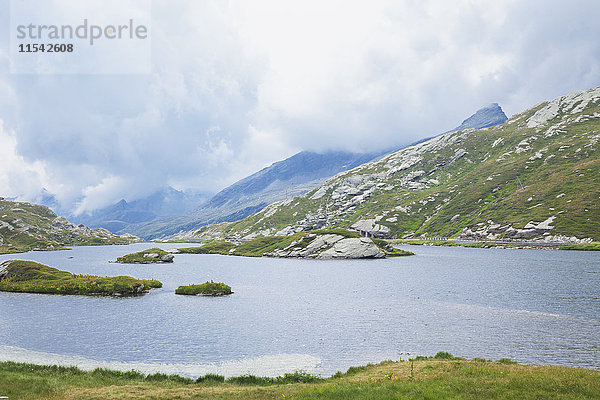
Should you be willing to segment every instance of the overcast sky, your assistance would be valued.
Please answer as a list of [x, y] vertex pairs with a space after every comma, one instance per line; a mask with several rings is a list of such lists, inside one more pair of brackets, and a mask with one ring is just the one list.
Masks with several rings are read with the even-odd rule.
[[[452, 128], [478, 109], [494, 101], [500, 104], [508, 116], [559, 95], [600, 86], [600, 2], [596, 0], [578, 1], [446, 1], [442, 0], [296, 1], [172, 1], [152, 1], [150, 34], [151, 46], [151, 73], [134, 75], [54, 74], [14, 74], [10, 73], [9, 0], [0, 0], [0, 195], [34, 201], [44, 187], [64, 204], [83, 211], [143, 196], [164, 185], [214, 191], [301, 150], [375, 150], [408, 143]], [[40, 0], [40, 5], [53, 2]]]

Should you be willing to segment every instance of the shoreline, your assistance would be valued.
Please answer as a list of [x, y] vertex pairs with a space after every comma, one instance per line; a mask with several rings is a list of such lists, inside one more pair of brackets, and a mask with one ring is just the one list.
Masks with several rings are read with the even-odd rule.
[[427, 357], [420, 356], [404, 361], [383, 361], [379, 363], [351, 367], [345, 372], [338, 371], [329, 378], [299, 370], [274, 377], [245, 374], [228, 377], [210, 372], [192, 378], [158, 372], [145, 374], [135, 370], [123, 371], [101, 368], [85, 371], [77, 367], [20, 363], [5, 361], [0, 363], [0, 395], [24, 399], [45, 398], [50, 395], [55, 399], [78, 399], [97, 398], [112, 399], [131, 398], [134, 392], [136, 399], [206, 398], [235, 399], [239, 398], [260, 399], [293, 398], [297, 399], [338, 398], [350, 399], [395, 398], [402, 394], [412, 397], [437, 399], [458, 397], [465, 398], [570, 398], [591, 399], [600, 397], [600, 371], [575, 367], [526, 365], [518, 364], [508, 359], [493, 361], [480, 358], [464, 359], [445, 352], [438, 352], [435, 356]]
[[[457, 241], [453, 239], [445, 240], [417, 239], [380, 239], [387, 242], [391, 245], [409, 245], [413, 246], [418, 245], [449, 247], [480, 248], [513, 249], [555, 250], [586, 251], [600, 251], [600, 243], [596, 242], [581, 244], [560, 244], [544, 243], [534, 244], [534, 242], [527, 242], [527, 244], [521, 244], [517, 242], [505, 242], [501, 243], [488, 241]], [[7, 255], [25, 254], [35, 252], [49, 252], [71, 250], [75, 247], [124, 246], [135, 244], [150, 244], [154, 245], [158, 244], [179, 245], [183, 243], [193, 245], [193, 247], [203, 247], [195, 242], [146, 241], [128, 244], [109, 244], [73, 245], [69, 247], [49, 249], [34, 249], [23, 251], [17, 250], [4, 252], [0, 250], [0, 256]], [[116, 264], [120, 262], [111, 260], [107, 262]], [[304, 259], [300, 257], [285, 257], [289, 258]], [[223, 253], [213, 253], [217, 255]], [[123, 265], [129, 263], [119, 263]]]
[[554, 250], [583, 251], [600, 251], [600, 243], [594, 242], [590, 243], [572, 244], [545, 242], [537, 242], [495, 241], [479, 241], [475, 240], [471, 241], [451, 239], [389, 239], [388, 242], [393, 245], [409, 245], [414, 246], [419, 245], [428, 246], [451, 247], [476, 248], [514, 249]]

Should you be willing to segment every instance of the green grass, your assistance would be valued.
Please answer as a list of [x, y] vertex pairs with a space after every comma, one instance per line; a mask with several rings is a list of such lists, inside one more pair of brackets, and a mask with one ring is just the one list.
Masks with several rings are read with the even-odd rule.
[[212, 280], [206, 282], [202, 284], [192, 284], [185, 286], [179, 286], [174, 293], [184, 295], [227, 295], [233, 293], [231, 287], [221, 282], [213, 282]]
[[[117, 263], [126, 263], [143, 264], [158, 263], [173, 262], [173, 258], [169, 257], [168, 261], [160, 259], [165, 256], [173, 256], [167, 252], [159, 248], [153, 248], [142, 251], [125, 255], [117, 258]], [[149, 254], [157, 254], [157, 257], [148, 257]]]
[[224, 241], [217, 241], [204, 244], [205, 245], [195, 247], [183, 248], [178, 249], [181, 253], [192, 254], [229, 254], [229, 250], [230, 250], [236, 246], [233, 243]]
[[385, 240], [379, 239], [372, 239], [375, 244], [383, 251], [385, 252], [387, 257], [396, 257], [413, 255], [415, 254], [409, 251], [396, 248], [390, 245], [390, 243]]
[[542, 242], [537, 246], [531, 243], [521, 244], [517, 242], [513, 243], [476, 242], [472, 242], [458, 243], [452, 240], [444, 241], [423, 240], [407, 239], [398, 239], [390, 241], [391, 243], [412, 245], [454, 246], [457, 246], [471, 248], [492, 248], [496, 247], [511, 248], [549, 248], [561, 250], [599, 251], [600, 251], [600, 243], [590, 243], [559, 246], [546, 246]]
[[409, 251], [396, 248], [392, 248], [392, 249], [388, 251], [386, 250], [385, 252], [387, 257], [401, 257], [413, 255], [415, 254]]
[[460, 244], [450, 240], [444, 241], [423, 240], [405, 239], [404, 240], [400, 239], [398, 240], [393, 240], [393, 243], [413, 245], [425, 245], [448, 246], [460, 246]]
[[564, 250], [571, 250], [592, 251], [600, 251], [600, 243], [589, 243], [587, 244], [579, 244], [559, 247], [559, 249]]
[[6, 269], [8, 274], [0, 279], [0, 291], [49, 294], [78, 295], [137, 295], [145, 293], [152, 288], [162, 288], [162, 283], [156, 280], [141, 280], [128, 276], [102, 277], [91, 275], [78, 275], [31, 261], [14, 260], [9, 263]]
[[248, 375], [226, 378], [221, 375], [209, 374], [193, 379], [176, 375], [169, 375], [158, 373], [146, 375], [136, 371], [121, 372], [102, 369], [83, 371], [74, 367], [48, 366], [9, 362], [0, 362], [0, 394], [14, 399], [156, 399], [380, 399], [600, 399], [600, 371], [577, 368], [519, 365], [505, 358], [495, 362], [483, 359], [467, 360], [455, 357], [448, 353], [441, 352], [433, 357], [420, 357], [414, 360], [401, 362], [386, 361], [375, 365], [351, 367], [344, 373], [339, 372], [327, 379], [301, 371], [273, 378]]

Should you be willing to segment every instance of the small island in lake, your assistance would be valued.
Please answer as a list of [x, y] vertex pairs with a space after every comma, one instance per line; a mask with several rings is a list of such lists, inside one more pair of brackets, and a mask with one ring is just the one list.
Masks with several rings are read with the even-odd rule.
[[8, 260], [0, 263], [0, 291], [51, 294], [76, 295], [95, 295], [128, 296], [141, 295], [146, 293], [152, 288], [162, 288], [162, 283], [154, 279], [150, 280], [136, 279], [129, 276], [103, 277], [91, 275], [80, 275], [61, 270], [32, 261], [16, 260]]
[[174, 258], [173, 254], [158, 248], [152, 248], [146, 250], [134, 253], [128, 254], [124, 256], [117, 258], [117, 263], [129, 263], [140, 264], [163, 263], [172, 263]]
[[305, 231], [286, 236], [271, 236], [259, 237], [243, 242], [235, 243], [227, 241], [213, 241], [198, 247], [182, 248], [178, 249], [181, 253], [198, 254], [215, 254], [257, 257], [302, 258], [325, 259], [373, 259], [414, 255], [414, 253], [393, 247], [384, 240], [363, 237], [357, 232], [340, 229], [321, 229], [323, 230]]
[[176, 294], [187, 295], [212, 296], [221, 296], [228, 295], [233, 293], [231, 287], [221, 282], [214, 282], [211, 280], [210, 282], [208, 281], [202, 284], [192, 284], [185, 286], [181, 286], [177, 288], [175, 292]]

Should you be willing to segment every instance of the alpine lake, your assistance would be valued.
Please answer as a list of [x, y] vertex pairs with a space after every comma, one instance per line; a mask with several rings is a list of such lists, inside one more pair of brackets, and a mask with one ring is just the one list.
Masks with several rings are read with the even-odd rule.
[[[247, 374], [274, 376], [298, 370], [328, 376], [354, 365], [404, 359], [446, 351], [460, 357], [493, 359], [508, 358], [524, 364], [559, 365], [600, 369], [600, 252], [411, 246], [400, 246], [416, 256], [371, 260], [314, 260], [178, 254], [171, 264], [119, 264], [110, 262], [123, 255], [154, 247], [166, 249], [195, 245], [142, 243], [135, 245], [75, 247], [71, 250], [0, 255], [0, 260], [15, 259], [31, 260], [74, 273], [106, 276], [129, 275], [137, 278], [161, 280], [163, 287], [138, 297], [72, 296], [0, 292], [0, 359], [42, 364], [76, 365], [84, 369], [101, 368], [177, 374], [192, 377], [212, 373], [233, 376]], [[178, 286], [208, 281], [223, 282], [232, 287], [233, 295], [218, 297], [177, 296], [174, 292]]]

